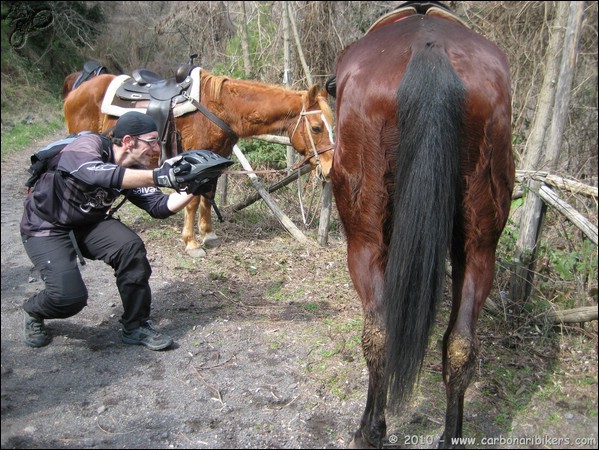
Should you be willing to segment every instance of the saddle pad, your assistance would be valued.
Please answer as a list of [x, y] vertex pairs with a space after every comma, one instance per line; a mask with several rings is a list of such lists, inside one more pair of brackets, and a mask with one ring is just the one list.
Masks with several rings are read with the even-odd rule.
[[[190, 76], [192, 79], [192, 84], [190, 93], [190, 97], [198, 102], [200, 101], [201, 70], [201, 67], [196, 67], [191, 71]], [[190, 101], [186, 101], [181, 103], [176, 104], [173, 110], [174, 117], [178, 117], [191, 112], [197, 111], [197, 109]]]
[[[150, 100], [130, 101], [123, 100], [116, 96], [117, 89], [127, 80], [132, 77], [128, 75], [119, 75], [113, 79], [105, 93], [101, 107], [101, 113], [109, 115], [119, 117], [127, 112], [135, 110], [145, 114]], [[200, 96], [201, 74], [201, 68], [198, 67], [193, 69], [190, 75], [192, 79], [191, 98], [199, 102]], [[197, 110], [190, 101], [186, 101], [181, 103], [176, 104], [173, 110], [174, 117], [178, 117]]]

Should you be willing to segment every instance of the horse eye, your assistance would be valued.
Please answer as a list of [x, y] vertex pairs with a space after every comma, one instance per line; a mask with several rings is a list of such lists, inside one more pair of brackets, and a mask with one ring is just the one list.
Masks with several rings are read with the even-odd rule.
[[313, 133], [321, 133], [322, 129], [320, 126], [312, 126], [311, 128]]

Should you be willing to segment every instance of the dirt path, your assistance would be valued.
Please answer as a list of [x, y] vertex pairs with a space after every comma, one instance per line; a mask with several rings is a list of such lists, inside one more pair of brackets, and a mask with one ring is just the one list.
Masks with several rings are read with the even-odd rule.
[[[209, 252], [205, 260], [195, 260], [184, 254], [180, 236], [183, 214], [164, 221], [153, 221], [130, 207], [123, 208], [122, 218], [144, 238], [154, 271], [151, 281], [154, 294], [154, 320], [177, 341], [174, 349], [160, 353], [121, 344], [118, 319], [122, 310], [111, 269], [102, 263], [88, 262], [82, 269], [89, 291], [89, 306], [74, 318], [46, 322], [55, 340], [47, 347], [33, 350], [22, 343], [21, 303], [43, 286], [23, 250], [18, 231], [24, 193], [25, 165], [29, 151], [2, 160], [2, 448], [345, 448], [359, 422], [366, 396], [367, 375], [360, 347], [361, 311], [346, 271], [343, 236], [332, 233], [329, 248], [305, 248], [286, 235], [275, 222], [253, 219], [249, 212], [235, 217], [223, 211], [228, 220], [217, 229], [225, 245]], [[481, 438], [496, 439], [491, 448], [597, 448], [597, 371], [596, 328], [561, 341], [559, 337], [527, 335], [506, 336], [504, 323], [487, 316], [481, 323], [481, 366], [479, 376], [467, 395], [465, 434], [478, 440], [471, 448], [483, 446]], [[389, 417], [388, 430], [404, 446], [430, 448], [442, 430], [444, 402], [438, 345], [444, 319], [440, 317], [440, 326], [431, 344], [417, 397], [401, 417]]]

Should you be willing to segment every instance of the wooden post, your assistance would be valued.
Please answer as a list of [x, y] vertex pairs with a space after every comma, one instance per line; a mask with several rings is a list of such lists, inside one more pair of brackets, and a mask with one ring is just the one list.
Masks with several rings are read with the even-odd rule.
[[330, 182], [325, 182], [323, 188], [323, 197], [322, 206], [319, 224], [318, 237], [318, 241], [319, 245], [323, 247], [327, 246], [328, 242], [328, 227], [330, 220], [332, 200], [332, 186]]
[[[571, 87], [584, 8], [584, 2], [557, 2], [556, 13], [553, 23], [554, 32], [550, 39], [547, 55], [547, 67], [540, 96], [539, 104], [530, 138], [528, 142], [525, 169], [534, 170], [540, 167], [554, 169], [557, 165], [562, 139], [563, 121], [566, 120], [570, 97]], [[513, 273], [510, 285], [510, 305], [516, 318], [527, 301], [531, 291], [538, 240], [541, 234], [545, 205], [535, 192], [541, 190], [541, 181], [529, 180], [529, 193], [526, 198], [520, 223], [520, 233], [516, 244]], [[561, 68], [555, 63], [561, 46]], [[548, 149], [546, 155], [542, 153], [546, 139]], [[546, 135], [550, 117], [550, 134]]]

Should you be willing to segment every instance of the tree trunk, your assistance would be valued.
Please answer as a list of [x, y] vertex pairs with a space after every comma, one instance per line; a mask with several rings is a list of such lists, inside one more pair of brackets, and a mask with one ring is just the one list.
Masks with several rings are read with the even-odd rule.
[[[546, 57], [547, 66], [539, 101], [539, 106], [528, 142], [524, 168], [528, 170], [556, 168], [562, 141], [562, 134], [570, 97], [570, 93], [584, 6], [584, 2], [558, 2], [553, 25], [554, 32], [550, 39]], [[540, 190], [541, 182], [531, 179], [520, 223], [520, 234], [516, 245], [513, 276], [511, 282], [511, 306], [517, 318], [528, 298], [531, 290], [537, 245], [542, 229], [542, 223], [545, 207], [542, 200], [534, 193]], [[547, 153], [543, 153], [546, 134], [550, 124], [551, 128], [549, 136], [549, 149]], [[560, 45], [562, 49], [561, 68], [557, 66]]]
[[[290, 87], [290, 44], [289, 21], [289, 2], [283, 2], [283, 22], [284, 56], [284, 73], [283, 82], [286, 87]], [[294, 166], [296, 157], [296, 153], [291, 145], [286, 145], [286, 159], [287, 167], [290, 168]]]
[[[306, 62], [301, 43], [300, 39], [293, 14], [289, 10], [289, 18], [292, 29], [294, 36], [299, 57], [303, 68], [305, 73], [308, 86], [312, 86], [313, 84], [312, 78], [309, 67]], [[286, 1], [284, 5], [289, 5]]]
[[252, 66], [250, 57], [249, 44], [249, 36], [247, 24], [248, 22], [246, 8], [246, 2], [241, 0], [240, 4], [242, 11], [241, 35], [241, 43], [243, 56], [244, 70], [247, 77], [252, 78]]

